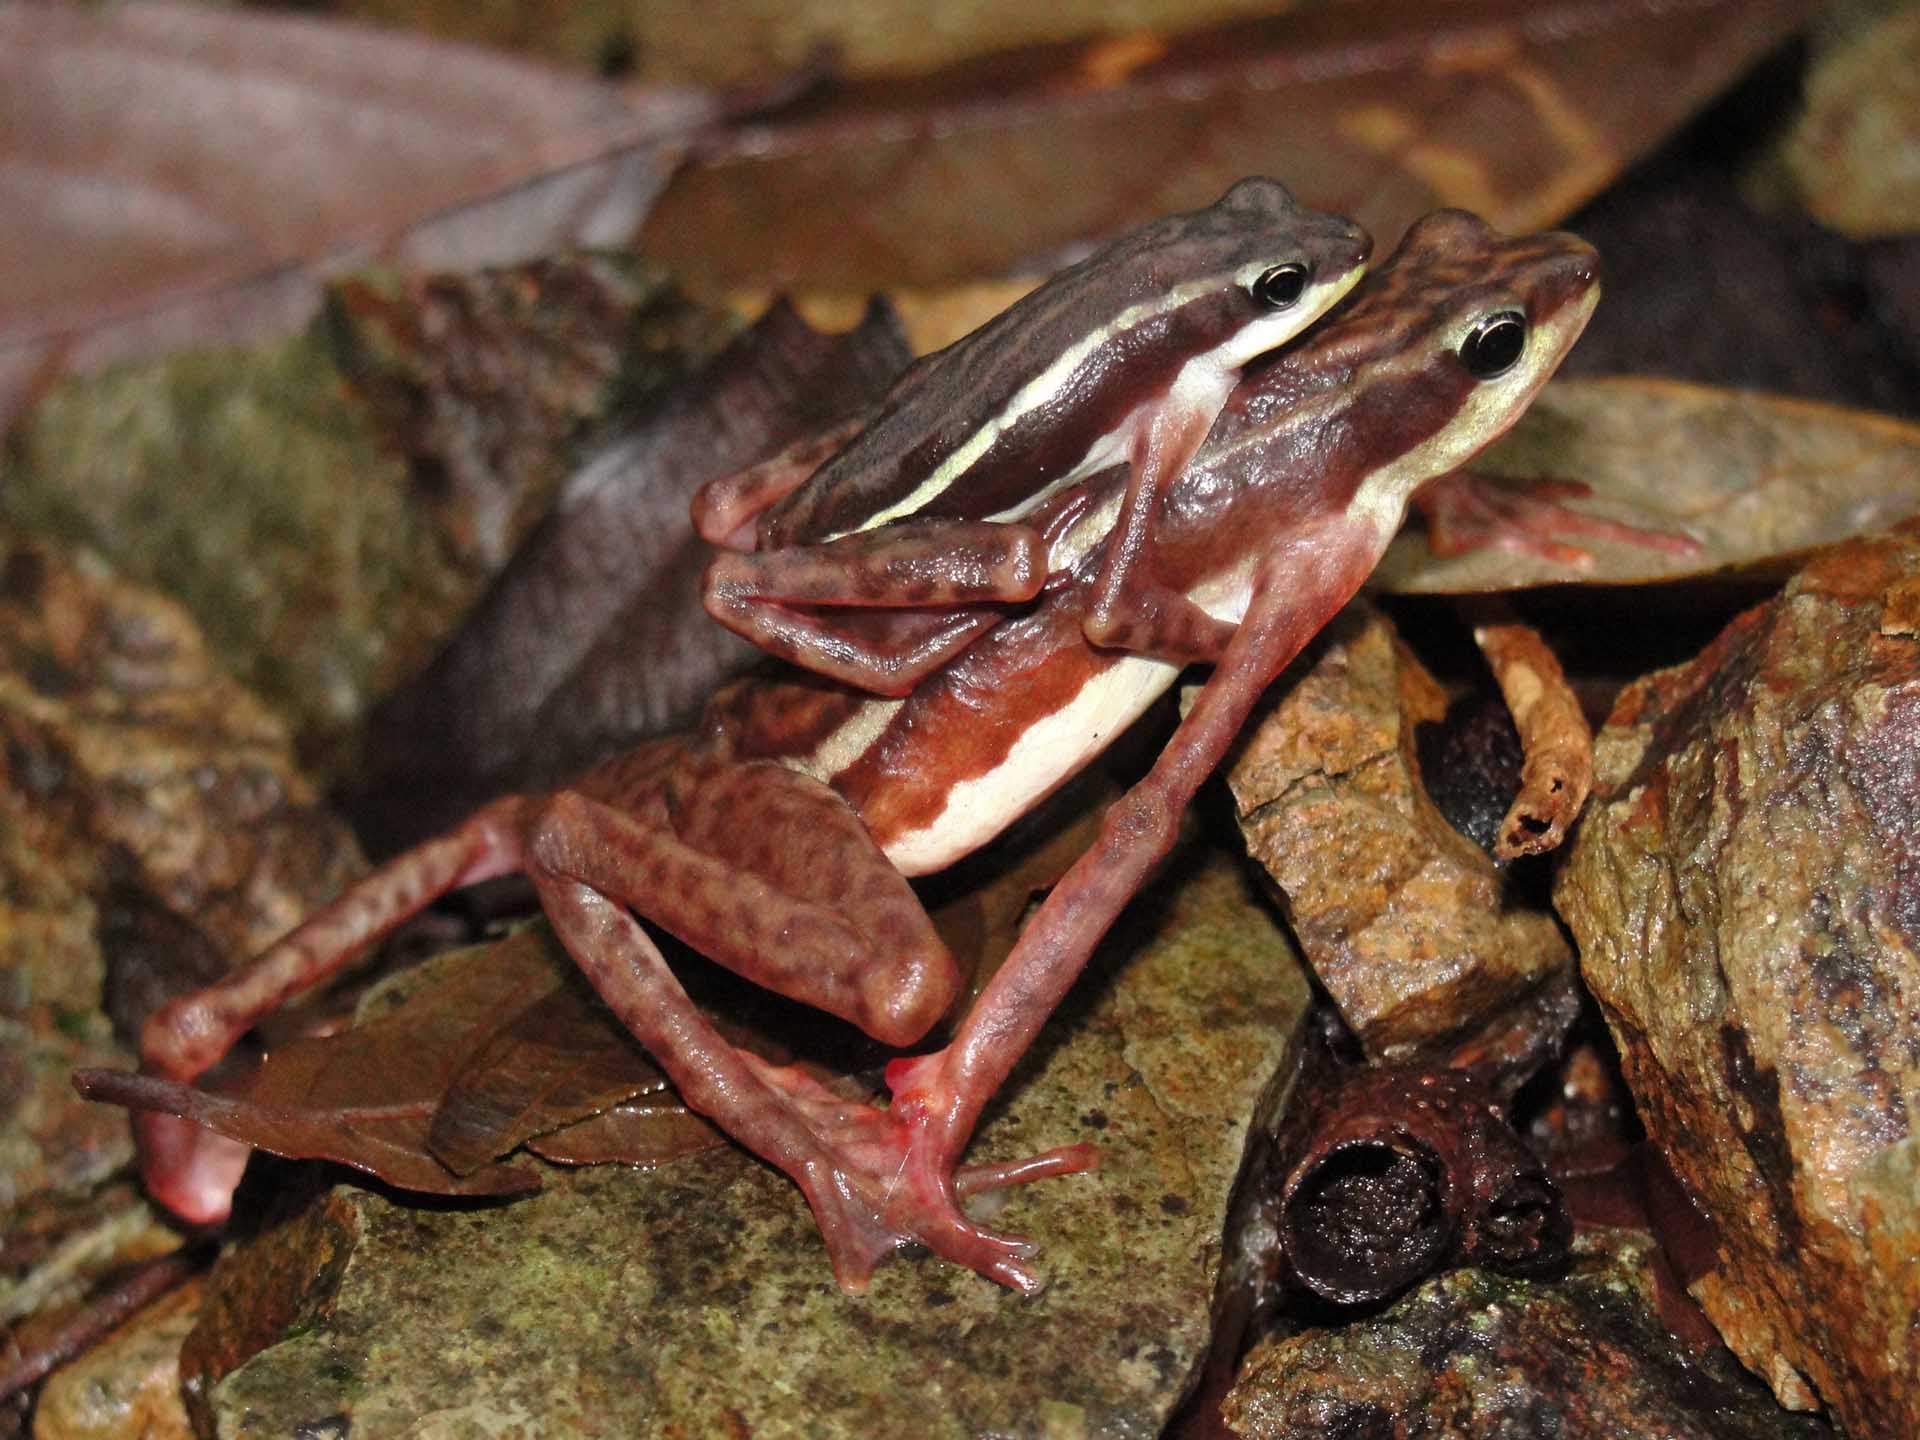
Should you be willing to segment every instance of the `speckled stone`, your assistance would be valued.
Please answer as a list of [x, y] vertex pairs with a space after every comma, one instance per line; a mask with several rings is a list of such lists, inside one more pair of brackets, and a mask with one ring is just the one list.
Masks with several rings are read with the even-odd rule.
[[1776, 601], [1737, 617], [1695, 662], [1651, 676], [1624, 691], [1596, 748], [1597, 793], [1555, 895], [1580, 944], [1582, 971], [1609, 1020], [1641, 1118], [1696, 1201], [1718, 1227], [1717, 1265], [1693, 1290], [1735, 1351], [1791, 1405], [1826, 1403], [1849, 1434], [1905, 1438], [1920, 1432], [1920, 1143], [1913, 1133], [1920, 1116], [1920, 526], [1836, 547], [1799, 573]]

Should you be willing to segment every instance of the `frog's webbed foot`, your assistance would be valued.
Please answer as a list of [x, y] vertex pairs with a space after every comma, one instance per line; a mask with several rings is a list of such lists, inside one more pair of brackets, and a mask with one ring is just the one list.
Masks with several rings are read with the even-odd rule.
[[[841, 1096], [797, 1068], [773, 1066], [727, 1043], [688, 998], [649, 937], [626, 909], [587, 885], [535, 864], [532, 870], [544, 907], [568, 949], [619, 1018], [665, 1070], [686, 1103], [799, 1184], [816, 1218], [839, 1285], [850, 1293], [864, 1290], [877, 1264], [910, 1243], [1025, 1293], [1038, 1289], [1038, 1279], [1026, 1263], [1032, 1246], [1018, 1238], [994, 1234], [971, 1222], [958, 1207], [953, 1166], [919, 1142], [919, 1131], [899, 1115]], [[1043, 1156], [1036, 1164], [963, 1173], [958, 1184], [1009, 1183], [1084, 1166]]]
[[1701, 546], [1689, 536], [1637, 526], [1571, 508], [1562, 501], [1590, 496], [1591, 486], [1576, 480], [1541, 478], [1521, 482], [1503, 481], [1469, 470], [1459, 470], [1436, 479], [1416, 493], [1412, 502], [1427, 523], [1429, 548], [1438, 557], [1452, 557], [1486, 547], [1529, 556], [1581, 572], [1593, 569], [1592, 553], [1569, 542], [1569, 537], [1582, 537], [1641, 547], [1683, 557], [1700, 553]]

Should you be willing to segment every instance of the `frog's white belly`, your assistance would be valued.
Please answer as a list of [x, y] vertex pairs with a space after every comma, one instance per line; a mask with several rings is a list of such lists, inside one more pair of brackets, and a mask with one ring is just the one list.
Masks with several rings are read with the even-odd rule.
[[900, 835], [884, 848], [887, 856], [907, 876], [937, 871], [983, 845], [1082, 768], [1172, 685], [1181, 671], [1177, 664], [1136, 656], [1121, 656], [1095, 675], [1068, 704], [1029, 725], [997, 767], [953, 785], [944, 810], [925, 827]]

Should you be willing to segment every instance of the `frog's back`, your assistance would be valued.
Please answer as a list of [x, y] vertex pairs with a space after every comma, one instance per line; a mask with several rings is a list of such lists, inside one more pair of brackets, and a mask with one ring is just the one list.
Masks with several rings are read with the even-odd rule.
[[1355, 247], [1355, 226], [1301, 209], [1277, 182], [1249, 179], [1206, 210], [1170, 216], [1141, 227], [1057, 275], [990, 322], [910, 369], [866, 428], [806, 484], [768, 513], [761, 544], [807, 543], [903, 517], [991, 519], [1020, 513], [1076, 474], [1125, 456], [1118, 431], [1136, 410], [1163, 397], [1186, 362], [1216, 348], [1261, 316], [1262, 307], [1248, 290], [1247, 275], [1280, 254]]

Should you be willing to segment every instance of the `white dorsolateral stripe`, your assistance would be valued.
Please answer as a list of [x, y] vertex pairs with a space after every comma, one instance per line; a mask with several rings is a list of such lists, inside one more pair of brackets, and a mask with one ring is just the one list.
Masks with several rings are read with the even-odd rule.
[[953, 785], [943, 812], [924, 828], [898, 836], [884, 853], [905, 876], [936, 872], [983, 845], [1098, 753], [1172, 685], [1181, 668], [1168, 662], [1124, 655], [1100, 670], [1067, 705], [1025, 728], [1004, 760], [996, 768]]
[[[1220, 281], [1210, 278], [1173, 287], [1159, 296], [1124, 310], [1111, 324], [1064, 350], [1046, 370], [1022, 387], [1003, 410], [980, 427], [909, 494], [855, 526], [828, 539], [874, 528], [919, 511], [943, 494], [989, 451], [998, 438], [1020, 419], [1050, 402], [1094, 352], [1112, 338], [1220, 289]], [[1216, 393], [1222, 401], [1236, 371], [1251, 359], [1284, 343], [1316, 318], [1359, 279], [1365, 267], [1358, 267], [1335, 280], [1312, 288], [1292, 308], [1257, 317], [1241, 327], [1219, 345], [1185, 363], [1168, 401], [1194, 403]], [[988, 519], [1012, 519], [1050, 496], [1071, 481], [1122, 458], [1137, 415], [1130, 413], [1115, 430], [1097, 440], [1070, 472], [1018, 506]], [[1244, 268], [1230, 279], [1233, 286], [1251, 286], [1273, 262], [1263, 259]]]
[[[1425, 480], [1451, 470], [1490, 443], [1525, 410], [1525, 400], [1547, 380], [1553, 366], [1542, 362], [1563, 354], [1585, 324], [1598, 298], [1598, 287], [1591, 288], [1582, 303], [1567, 310], [1553, 322], [1530, 333], [1522, 358], [1506, 375], [1476, 385], [1463, 405], [1462, 413], [1430, 439], [1367, 476], [1348, 505], [1347, 517], [1389, 534], [1398, 529], [1412, 494]], [[1457, 350], [1479, 316], [1464, 322], [1449, 347]]]

